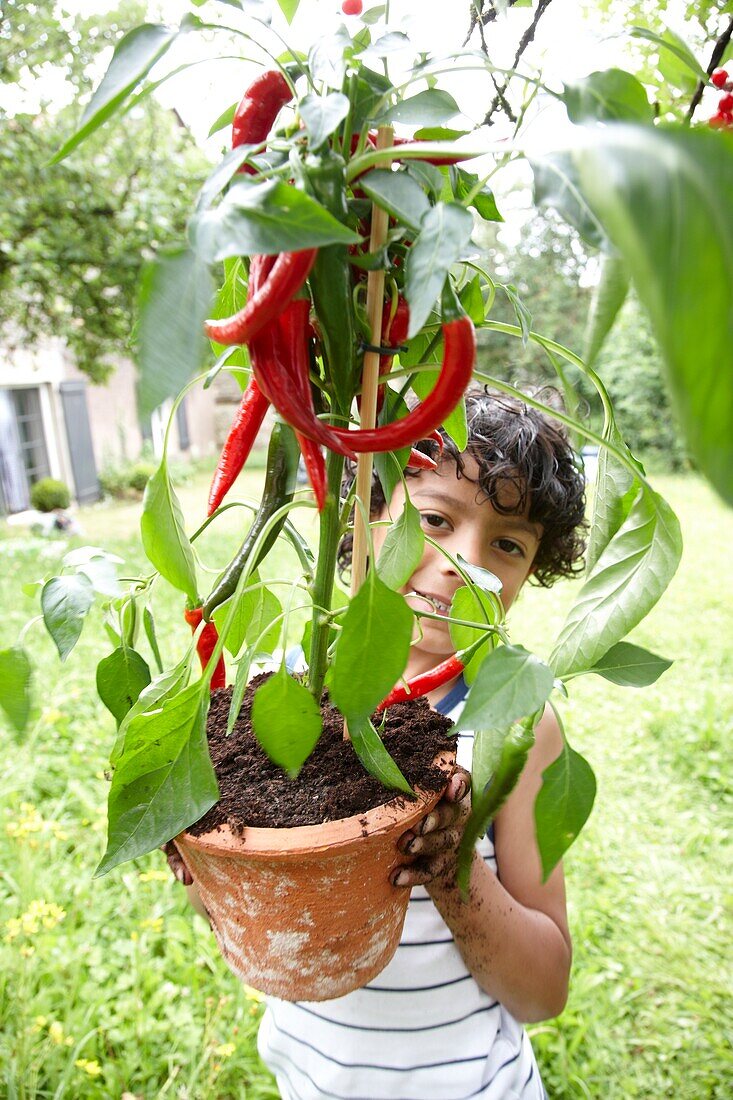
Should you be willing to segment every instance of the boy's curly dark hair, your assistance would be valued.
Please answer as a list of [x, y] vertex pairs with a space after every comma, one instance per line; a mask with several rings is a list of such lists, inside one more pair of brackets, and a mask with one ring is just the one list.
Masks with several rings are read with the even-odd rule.
[[[496, 510], [505, 514], [523, 514], [529, 503], [528, 520], [541, 524], [543, 532], [533, 565], [532, 577], [539, 586], [548, 587], [559, 577], [574, 575], [582, 569], [582, 559], [585, 548], [585, 487], [582, 473], [562, 425], [516, 398], [481, 387], [469, 389], [465, 396], [468, 431], [467, 453], [475, 459], [479, 469], [478, 478], [469, 478], [478, 486], [477, 503], [488, 499]], [[464, 457], [445, 433], [441, 432], [444, 439], [442, 461], [450, 460], [455, 464], [457, 477], [466, 477]], [[375, 474], [372, 482], [371, 518], [380, 514], [386, 503], [381, 483]], [[350, 567], [353, 538], [347, 534], [339, 547], [339, 567], [342, 573]], [[561, 405], [560, 394], [550, 386], [532, 394], [546, 404]], [[348, 463], [341, 494], [346, 495], [355, 477], [354, 464]], [[431, 441], [423, 441], [417, 446], [437, 458], [438, 444]], [[507, 485], [512, 485], [511, 503], [507, 504]], [[420, 476], [420, 471], [406, 470], [408, 476]]]

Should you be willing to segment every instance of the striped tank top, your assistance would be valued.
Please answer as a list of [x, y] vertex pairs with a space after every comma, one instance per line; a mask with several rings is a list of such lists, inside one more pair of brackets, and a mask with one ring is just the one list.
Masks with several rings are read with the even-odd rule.
[[[527, 1033], [502, 1005], [480, 989], [463, 962], [449, 930], [424, 887], [413, 888], [400, 945], [388, 966], [368, 985], [343, 997], [324, 1002], [287, 1002], [268, 997], [257, 1041], [260, 1056], [275, 1076], [282, 1100], [480, 1100], [547, 1100]], [[467, 688], [461, 680], [436, 708], [456, 721], [463, 703]], [[472, 734], [459, 734], [457, 762], [470, 769]], [[477, 848], [492, 870], [497, 871], [492, 829]]]

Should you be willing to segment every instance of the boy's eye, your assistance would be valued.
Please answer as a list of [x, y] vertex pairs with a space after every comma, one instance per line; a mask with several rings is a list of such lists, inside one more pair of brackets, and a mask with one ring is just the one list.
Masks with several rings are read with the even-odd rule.
[[433, 513], [423, 512], [421, 515], [421, 519], [423, 523], [432, 528], [436, 529], [447, 523], [443, 516]]
[[521, 546], [513, 540], [508, 538], [496, 539], [495, 545], [499, 547], [503, 552], [511, 554], [515, 556], [524, 556], [524, 552]]

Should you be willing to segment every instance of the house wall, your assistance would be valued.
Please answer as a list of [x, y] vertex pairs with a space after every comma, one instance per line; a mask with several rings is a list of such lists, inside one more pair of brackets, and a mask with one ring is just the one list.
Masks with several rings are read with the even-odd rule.
[[[0, 387], [15, 388], [38, 387], [50, 475], [73, 487], [74, 480], [59, 387], [63, 382], [83, 381], [95, 462], [98, 469], [138, 459], [145, 441], [137, 413], [135, 367], [130, 360], [120, 357], [107, 384], [96, 386], [79, 370], [61, 341], [49, 340], [29, 348], [19, 346], [8, 349], [0, 348]], [[177, 424], [173, 426], [169, 442], [169, 454], [171, 458], [187, 457], [196, 458], [214, 453], [224, 440], [241, 395], [240, 387], [223, 371], [208, 390], [196, 386], [185, 398], [188, 446], [183, 448]], [[162, 454], [163, 436], [171, 405], [169, 401], [151, 417], [153, 450], [156, 455]]]

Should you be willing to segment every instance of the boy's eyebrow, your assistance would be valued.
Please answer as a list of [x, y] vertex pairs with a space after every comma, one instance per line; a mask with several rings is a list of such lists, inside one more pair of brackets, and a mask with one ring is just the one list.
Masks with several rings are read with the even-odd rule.
[[[472, 509], [449, 493], [445, 493], [427, 486], [424, 491], [417, 490], [411, 494], [413, 499], [425, 497], [450, 507], [466, 514]], [[527, 519], [522, 516], [509, 513], [498, 513], [508, 524], [510, 529], [520, 530], [530, 534], [539, 541], [542, 535], [542, 526]]]

